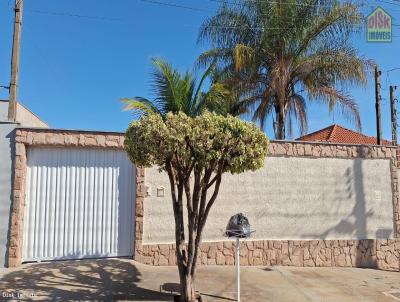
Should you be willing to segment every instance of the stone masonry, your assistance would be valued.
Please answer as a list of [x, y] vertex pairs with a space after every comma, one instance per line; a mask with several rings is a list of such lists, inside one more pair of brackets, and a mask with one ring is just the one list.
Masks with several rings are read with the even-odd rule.
[[[282, 240], [246, 241], [241, 245], [240, 252], [240, 265], [268, 266], [275, 266], [326, 267], [336, 266], [343, 267], [365, 267], [399, 271], [400, 255], [400, 240], [396, 239], [382, 240], [377, 240], [371, 239], [369, 240]], [[234, 265], [235, 262], [234, 257], [235, 249], [233, 240], [223, 242], [203, 243], [201, 246], [201, 252], [198, 258], [198, 263], [202, 265]], [[158, 245], [143, 245], [140, 249], [136, 249], [135, 260], [146, 264], [158, 266], [176, 264], [174, 244], [160, 244]]]
[[[271, 142], [269, 149], [269, 156], [336, 158], [377, 158], [391, 159], [393, 203], [394, 215], [394, 229], [396, 239], [378, 240], [374, 239], [356, 240], [279, 240], [247, 241], [242, 244], [240, 251], [241, 265], [258, 265], [271, 266], [275, 265], [288, 266], [329, 267], [333, 266], [346, 267], [366, 267], [400, 271], [400, 226], [399, 201], [397, 171], [400, 158], [400, 153], [395, 147], [350, 145], [298, 142]], [[143, 169], [137, 177], [137, 198], [136, 202], [137, 214], [135, 260], [146, 264], [159, 266], [176, 264], [174, 244], [143, 244], [142, 240], [143, 222], [143, 215], [144, 185], [145, 179]], [[198, 258], [198, 263], [202, 265], [234, 265], [234, 244], [232, 240], [222, 242], [206, 242], [201, 245], [201, 252]]]
[[[400, 158], [400, 152], [393, 147], [383, 146], [356, 146], [348, 145], [298, 142], [271, 142], [269, 149], [269, 156], [304, 157], [369, 158], [382, 158], [391, 159], [392, 167], [392, 184], [395, 239], [383, 240], [370, 239], [366, 240], [282, 240], [246, 241], [241, 248], [241, 264], [246, 265], [273, 265], [318, 266], [371, 267], [390, 270], [399, 270], [400, 255], [400, 219], [397, 171]], [[41, 129], [16, 129], [16, 152], [13, 187], [13, 199], [8, 248], [8, 266], [18, 266], [21, 262], [21, 253], [23, 241], [23, 230], [27, 149], [32, 146], [49, 146], [67, 148], [112, 148], [123, 149], [124, 134], [118, 133], [72, 131]], [[145, 195], [145, 169], [137, 168], [136, 220], [135, 227], [135, 260], [144, 263], [154, 265], [175, 265], [175, 249], [174, 244], [158, 244], [148, 245], [143, 243], [143, 216], [145, 210], [143, 206]], [[234, 247], [232, 241], [221, 242], [203, 243], [199, 257], [199, 263], [206, 265], [234, 265]]]

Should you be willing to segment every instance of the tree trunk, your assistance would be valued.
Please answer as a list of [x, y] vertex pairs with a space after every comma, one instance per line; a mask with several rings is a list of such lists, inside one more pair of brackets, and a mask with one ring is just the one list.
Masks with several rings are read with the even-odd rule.
[[189, 273], [189, 272], [186, 273], [181, 276], [180, 274], [181, 292], [181, 301], [184, 302], [189, 302], [196, 301], [195, 291], [194, 287], [194, 283], [192, 278]]
[[[209, 212], [218, 195], [222, 176], [222, 165], [218, 168], [218, 172], [213, 180], [210, 181], [215, 166], [205, 171], [204, 177], [201, 181], [201, 170], [195, 170], [195, 182], [193, 188], [193, 194], [191, 194], [191, 188], [188, 175], [178, 174], [180, 179], [176, 181], [173, 169], [169, 162], [166, 169], [168, 173], [171, 187], [171, 193], [173, 201], [173, 206], [175, 222], [176, 255], [181, 288], [181, 294], [180, 301], [187, 302], [197, 301], [194, 286], [194, 282], [196, 269], [202, 234]], [[185, 242], [185, 231], [183, 215], [183, 198], [185, 194], [188, 216], [188, 243]], [[214, 191], [207, 203], [207, 190], [215, 183]]]
[[180, 279], [181, 289], [181, 302], [189, 302], [195, 299], [194, 285], [193, 280], [188, 269], [189, 264], [187, 251], [186, 250], [184, 226], [183, 213], [183, 196], [184, 186], [182, 182], [176, 181], [170, 162], [169, 162], [166, 169], [169, 177], [171, 189], [171, 193], [173, 204], [175, 227], [176, 254], [178, 270]]
[[275, 107], [277, 122], [277, 126], [275, 135], [277, 140], [284, 140], [285, 138], [285, 108], [281, 108], [284, 107], [280, 105], [276, 105]]

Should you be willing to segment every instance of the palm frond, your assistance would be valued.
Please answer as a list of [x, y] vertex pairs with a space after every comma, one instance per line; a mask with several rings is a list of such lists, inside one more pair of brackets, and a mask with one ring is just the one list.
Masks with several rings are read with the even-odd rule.
[[237, 44], [234, 49], [234, 59], [235, 67], [236, 71], [239, 71], [252, 64], [254, 60], [254, 49], [248, 46], [241, 44]]
[[[308, 124], [307, 107], [306, 100], [299, 94], [295, 94], [290, 97], [289, 109], [288, 110], [289, 114], [293, 115], [296, 120], [297, 120], [299, 125], [300, 135], [305, 135], [308, 131]], [[289, 135], [292, 135], [292, 130], [289, 130]]]
[[[242, 0], [240, 5], [225, 2], [214, 16], [205, 21], [200, 29], [198, 38], [200, 42], [205, 41], [211, 45], [211, 50], [202, 54], [197, 61], [199, 65], [209, 64], [213, 59], [217, 64], [216, 68], [221, 74], [218, 78], [239, 98], [235, 105], [252, 113], [252, 117], [262, 128], [272, 115], [277, 114], [276, 119], [285, 123], [280, 122], [278, 134], [282, 134], [286, 123], [288, 132], [292, 131], [294, 121], [298, 124], [300, 132], [304, 133], [307, 128], [307, 110], [305, 97], [308, 97], [307, 101], [319, 101], [333, 108], [338, 106], [342, 109], [342, 113], [355, 122], [357, 126], [361, 127], [357, 105], [353, 99], [345, 92], [348, 88], [365, 84], [373, 62], [359, 55], [355, 48], [351, 46], [351, 35], [361, 29], [363, 18], [359, 5], [354, 3], [334, 0], [307, 0], [269, 1]], [[301, 96], [299, 90], [305, 87], [306, 93]]]
[[152, 75], [151, 87], [157, 97], [157, 102], [159, 103], [159, 107], [162, 107], [161, 111], [164, 113], [172, 111], [173, 112], [179, 111], [180, 96], [178, 87], [181, 79], [181, 76], [178, 71], [173, 68], [170, 64], [159, 58], [156, 58], [152, 60], [154, 68]]
[[136, 97], [134, 98], [122, 98], [121, 100], [125, 105], [123, 109], [125, 111], [133, 111], [134, 116], [136, 117], [140, 117], [144, 115], [147, 115], [152, 113], [161, 114], [160, 110], [157, 107], [153, 102], [145, 98], [140, 97]]
[[196, 91], [194, 95], [194, 100], [197, 100], [199, 96], [199, 94], [201, 90], [206, 79], [210, 77], [210, 76], [213, 72], [215, 70], [216, 64], [215, 59], [209, 66], [203, 74], [201, 78], [199, 83], [198, 84]]
[[312, 88], [312, 90], [308, 90], [308, 94], [310, 98], [316, 100], [321, 101], [327, 103], [332, 110], [337, 106], [340, 110], [341, 114], [350, 121], [354, 122], [355, 125], [358, 131], [362, 130], [361, 120], [357, 103], [355, 101], [353, 98], [344, 92], [331, 87], [323, 87], [319, 88]]

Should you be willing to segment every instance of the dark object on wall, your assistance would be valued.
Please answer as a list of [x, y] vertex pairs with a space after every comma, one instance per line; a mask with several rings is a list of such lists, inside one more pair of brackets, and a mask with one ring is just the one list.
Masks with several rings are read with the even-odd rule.
[[239, 213], [231, 217], [226, 228], [226, 233], [225, 231], [226, 236], [230, 237], [241, 238], [245, 238], [249, 237], [251, 233], [250, 229], [250, 225], [248, 219], [241, 213]]

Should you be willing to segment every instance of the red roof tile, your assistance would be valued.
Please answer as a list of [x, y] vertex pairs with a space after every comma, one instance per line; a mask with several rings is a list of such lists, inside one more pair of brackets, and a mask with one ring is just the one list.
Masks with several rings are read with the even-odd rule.
[[[301, 141], [324, 142], [335, 143], [372, 145], [376, 145], [377, 141], [376, 137], [367, 136], [355, 131], [341, 127], [341, 126], [335, 124], [328, 127], [295, 139]], [[386, 140], [382, 140], [382, 145], [391, 145], [392, 143]]]

